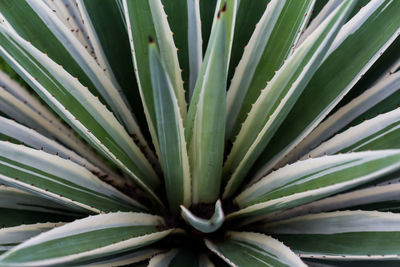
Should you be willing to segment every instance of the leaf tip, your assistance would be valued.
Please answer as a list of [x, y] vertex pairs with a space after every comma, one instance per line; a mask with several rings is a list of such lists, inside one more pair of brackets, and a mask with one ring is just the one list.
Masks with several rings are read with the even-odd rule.
[[226, 4], [227, 6], [226, 2], [225, 2], [221, 10], [221, 11], [223, 14], [226, 10]]
[[221, 10], [219, 10], [217, 15], [217, 19], [219, 19], [221, 15], [221, 13], [225, 13], [226, 11], [226, 2], [225, 2]]

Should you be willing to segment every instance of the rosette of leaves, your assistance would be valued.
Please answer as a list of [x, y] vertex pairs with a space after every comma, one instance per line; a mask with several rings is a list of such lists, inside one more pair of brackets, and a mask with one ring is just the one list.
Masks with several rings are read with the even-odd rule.
[[361, 1], [347, 0], [316, 1], [312, 0], [103, 0], [0, 0], [0, 55], [30, 87], [25, 88], [4, 73], [0, 73], [0, 266], [7, 266], [244, 266], [275, 266], [398, 265], [400, 251], [399, 178], [400, 166], [400, 92], [400, 1], [382, 0]]

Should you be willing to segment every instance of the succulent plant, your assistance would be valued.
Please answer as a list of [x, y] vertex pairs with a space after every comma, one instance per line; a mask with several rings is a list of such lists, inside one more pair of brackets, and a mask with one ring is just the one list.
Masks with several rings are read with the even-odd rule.
[[382, 0], [336, 0], [326, 1], [304, 0], [31, 0], [0, 0], [0, 55], [26, 83], [27, 88], [0, 71], [0, 261], [0, 266], [275, 266], [400, 265], [400, 215], [396, 213], [400, 203], [400, 109], [396, 109], [400, 101], [400, 1]]

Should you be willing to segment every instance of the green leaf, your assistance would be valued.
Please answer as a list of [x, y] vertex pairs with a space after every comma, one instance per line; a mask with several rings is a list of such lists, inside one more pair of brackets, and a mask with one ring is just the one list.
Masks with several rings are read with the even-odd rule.
[[[341, 3], [341, 1], [337, 1], [319, 0], [320, 1], [315, 1], [312, 11], [310, 15], [310, 21], [306, 23], [309, 24], [302, 31], [299, 37], [298, 43], [295, 45], [298, 46], [304, 42], [309, 35], [334, 11]], [[356, 4], [355, 9], [357, 9], [358, 8]], [[355, 1], [359, 2], [359, 0]]]
[[331, 259], [350, 260], [383, 260], [398, 259], [398, 244], [397, 240], [399, 235], [400, 215], [391, 213], [385, 213], [373, 211], [338, 211], [340, 212], [323, 213], [298, 217], [277, 223], [265, 224], [257, 227], [258, 230], [272, 234], [287, 245], [303, 258]]
[[243, 267], [246, 266], [252, 266], [256, 267], [260, 266], [306, 266], [291, 250], [282, 243], [271, 237], [259, 233], [241, 232], [235, 232], [231, 231], [227, 233], [224, 241], [213, 241], [207, 240], [205, 241], [206, 245], [209, 249], [220, 257], [231, 266]]
[[87, 27], [86, 19], [83, 18], [80, 7], [80, 1], [70, 5], [67, 1], [43, 1], [51, 10], [63, 23], [71, 32], [76, 39], [84, 46], [87, 52], [99, 62], [98, 58], [94, 50], [93, 43], [96, 41], [91, 39], [93, 39], [87, 31]]
[[[230, 57], [231, 55], [235, 29], [237, 12], [238, 6], [240, 1], [236, 0], [227, 0], [223, 1], [219, 0], [215, 11], [216, 15], [218, 15], [219, 10], [225, 10], [224, 13], [225, 13], [226, 21], [225, 28], [226, 26], [226, 37], [227, 47], [226, 45], [227, 53], [228, 57], [227, 55], [228, 64], [227, 68], [229, 68]], [[218, 23], [218, 16], [214, 16], [214, 18], [212, 28], [216, 27], [217, 21]], [[211, 31], [211, 35], [214, 34]], [[213, 39], [212, 38], [210, 35], [210, 39]]]
[[193, 93], [199, 73], [201, 68], [203, 52], [202, 54], [202, 37], [200, 15], [200, 1], [192, 0], [188, 0], [188, 35], [189, 57], [189, 67], [190, 71], [189, 82], [189, 95], [191, 96]]
[[217, 231], [222, 225], [224, 221], [225, 216], [222, 208], [221, 201], [219, 200], [218, 199], [215, 205], [214, 213], [211, 217], [210, 219], [206, 219], [200, 218], [192, 213], [192, 212], [185, 207], [181, 205], [181, 215], [184, 220], [190, 225], [194, 228], [204, 233], [209, 233]]
[[193, 91], [201, 65], [202, 59], [202, 48], [201, 29], [199, 0], [185, 0], [183, 1], [163, 1], [168, 18], [168, 19], [178, 51], [179, 62], [180, 62], [182, 69], [182, 76], [184, 83], [187, 98], [192, 95]]
[[78, 211], [88, 213], [99, 213], [105, 211], [132, 210], [146, 210], [143, 206], [100, 180], [86, 169], [72, 162], [47, 153], [22, 146], [0, 141], [0, 181], [3, 183], [51, 199]]
[[[364, 75], [344, 97], [339, 103], [336, 107], [341, 107], [345, 105], [363, 93], [368, 89], [376, 85], [391, 76], [391, 74], [395, 73], [400, 63], [400, 38], [396, 38], [384, 52], [380, 56], [378, 59]], [[336, 108], [330, 113], [336, 112], [338, 108]], [[396, 105], [394, 107], [388, 110], [394, 109]]]
[[312, 214], [337, 210], [349, 210], [347, 209], [356, 210], [358, 209], [365, 210], [390, 211], [395, 212], [399, 211], [400, 205], [400, 184], [389, 184], [387, 185], [382, 185], [369, 187], [364, 189], [356, 190], [323, 199], [316, 201], [281, 212], [272, 215], [265, 219], [265, 221], [277, 221], [308, 214]]
[[124, 171], [139, 185], [149, 193], [148, 195], [156, 201], [157, 197], [153, 192], [159, 182], [158, 178], [151, 166], [138, 147], [114, 116], [106, 107], [81, 84], [68, 73], [64, 69], [34, 47], [2, 23], [0, 28], [2, 47], [0, 54], [11, 63], [21, 76], [25, 78], [40, 96], [45, 101], [90, 144]]
[[185, 118], [186, 114], [186, 105], [180, 68], [176, 49], [170, 28], [160, 0], [153, 0], [149, 1], [145, 0], [122, 0], [125, 14], [125, 19], [127, 24], [132, 55], [143, 106], [152, 140], [158, 155], [160, 155], [157, 133], [156, 117], [152, 86], [151, 85], [151, 80], [148, 45], [148, 37], [152, 36], [158, 46], [161, 58], [165, 64], [178, 101], [182, 117]]
[[351, 267], [355, 266], [370, 267], [375, 267], [380, 265], [384, 265], [386, 267], [394, 267], [398, 266], [398, 262], [399, 263], [397, 259], [389, 260], [372, 259], [353, 260], [331, 259], [320, 259], [304, 258], [303, 261], [310, 266], [324, 266], [329, 267], [333, 266], [338, 267]]
[[75, 211], [77, 210], [72, 210], [67, 207], [60, 204], [24, 191], [14, 188], [2, 185], [0, 188], [0, 228], [5, 227], [11, 227], [18, 226], [22, 224], [29, 224], [53, 222], [54, 223], [62, 221], [65, 222], [71, 221], [77, 217], [81, 217], [85, 214]]
[[[258, 23], [254, 22], [256, 26], [249, 42], [241, 45], [241, 47], [246, 45], [243, 54], [234, 74], [227, 96], [227, 125], [226, 138], [233, 141], [238, 133], [243, 122], [246, 118], [252, 106], [260, 95], [267, 82], [272, 79], [276, 71], [281, 67], [291, 51], [302, 29], [311, 13], [314, 1], [310, 0], [305, 1], [287, 0], [289, 1], [273, 0], [268, 4], [266, 9], [258, 7], [266, 1], [241, 1], [238, 16], [243, 13], [257, 17], [257, 15], [247, 10], [252, 7], [245, 2], [253, 2], [250, 5], [258, 5], [256, 9], [265, 11]], [[238, 29], [246, 30], [248, 32], [248, 25], [244, 26], [240, 23], [238, 18]]]
[[251, 29], [256, 26], [258, 22], [265, 10], [270, 0], [253, 1], [251, 0], [240, 0], [238, 4], [233, 40], [232, 47], [229, 70], [228, 75], [228, 81], [233, 77], [234, 71], [238, 64], [242, 56], [244, 48], [248, 42], [252, 34], [253, 33]]
[[189, 109], [186, 123], [185, 136], [188, 146], [189, 157], [191, 169], [192, 183], [192, 201], [195, 203], [211, 203], [216, 201], [219, 193], [221, 172], [223, 160], [225, 120], [227, 62], [226, 19], [224, 10], [219, 13], [217, 23], [213, 31], [205, 57], [203, 62]]
[[[321, 142], [328, 139], [334, 134], [344, 129], [350, 123], [358, 117], [363, 117], [364, 113], [369, 112], [369, 110], [381, 102], [386, 102], [390, 98], [395, 98], [396, 93], [400, 88], [400, 73], [395, 73], [379, 81], [372, 87], [346, 105], [342, 107], [336, 112], [329, 117], [317, 127], [297, 146], [295, 150], [291, 152], [291, 158], [299, 157], [307, 153], [312, 156], [315, 156], [315, 148], [311, 154], [309, 151], [319, 145], [318, 152], [327, 148], [326, 144], [319, 146]], [[379, 115], [380, 119], [374, 118], [368, 124], [361, 123], [367, 127], [372, 124], [378, 128], [369, 128], [373, 132], [357, 132], [366, 128], [356, 127], [358, 130], [350, 129], [346, 131], [347, 135], [339, 134], [343, 138], [334, 137], [328, 141], [331, 149], [328, 151], [323, 151], [331, 154], [340, 151], [350, 151], [350, 146], [365, 138], [365, 144], [367, 140], [373, 138], [374, 134], [383, 129], [383, 125], [390, 125]], [[362, 150], [371, 149], [370, 145], [364, 148], [358, 144], [357, 149], [351, 148], [354, 150]], [[354, 134], [353, 142], [349, 140], [350, 134]], [[336, 149], [332, 147], [333, 142], [337, 144]], [[392, 119], [392, 123], [396, 122]], [[381, 149], [389, 147], [381, 147]], [[369, 135], [371, 138], [366, 138]], [[377, 124], [382, 123], [382, 125]], [[346, 147], [349, 149], [344, 149]]]
[[217, 14], [214, 12], [219, 10], [219, 6], [218, 2], [220, 1], [218, 0], [200, 0], [199, 2], [200, 8], [200, 12], [201, 26], [203, 50], [205, 52], [208, 45], [214, 17]]
[[0, 264], [11, 266], [53, 266], [59, 264], [70, 264], [76, 266], [81, 262], [101, 257], [115, 255], [128, 251], [146, 246], [159, 240], [171, 233], [174, 229], [160, 230], [165, 225], [161, 217], [146, 214], [134, 213], [110, 213], [93, 216], [76, 221], [54, 229], [33, 238], [17, 246], [0, 257]]
[[[111, 80], [121, 95], [128, 108], [133, 110], [136, 120], [140, 126], [134, 132], [135, 138], [140, 142], [140, 146], [145, 149], [145, 153], [149, 156], [152, 163], [158, 165], [156, 157], [148, 145], [140, 129], [147, 129], [146, 119], [143, 110], [137, 83], [134, 73], [134, 69], [132, 59], [126, 55], [130, 54], [130, 50], [128, 34], [124, 20], [124, 16], [120, 11], [119, 6], [117, 1], [105, 1], [100, 5], [93, 1], [83, 0], [77, 2], [84, 24], [83, 24], [93, 46], [96, 58], [101, 65], [105, 74], [109, 76]], [[118, 42], [113, 41], [118, 39]], [[149, 134], [145, 131], [144, 134]]]
[[4, 73], [0, 73], [0, 80], [6, 90], [0, 90], [0, 110], [8, 116], [9, 118], [14, 119], [23, 124], [34, 129], [44, 135], [52, 139], [55, 139], [65, 145], [72, 149], [82, 156], [86, 158], [93, 163], [104, 168], [105, 164], [90, 149], [86, 144], [76, 137], [74, 132], [69, 128], [61, 123], [58, 118], [40, 103], [37, 97], [30, 95], [27, 90], [19, 85]]
[[79, 217], [85, 215], [82, 213], [80, 213], [75, 210], [71, 209], [58, 203], [31, 193], [13, 187], [9, 187], [4, 185], [0, 185], [0, 207], [3, 208], [15, 210], [26, 211], [32, 211], [53, 214], [58, 214], [65, 215], [65, 219], [75, 217]]
[[[97, 257], [96, 259], [92, 259], [85, 261], [80, 261], [78, 267], [102, 267], [119, 266], [140, 267], [144, 267], [148, 264], [140, 264], [147, 262], [143, 262], [155, 255], [162, 251], [158, 249], [150, 248], [144, 247], [146, 248], [140, 248], [135, 250], [113, 255], [102, 257]], [[71, 266], [75, 267], [78, 266], [73, 264], [71, 265], [62, 265], [65, 266]]]
[[121, 186], [125, 185], [125, 180], [108, 168], [101, 167], [99, 168], [84, 158], [80, 156], [73, 151], [46, 137], [38, 133], [34, 130], [19, 124], [13, 120], [5, 118], [0, 116], [0, 141], [6, 141], [27, 146], [44, 151], [50, 154], [59, 156], [61, 158], [70, 160], [86, 168], [98, 176], [107, 178], [113, 184]]
[[304, 160], [282, 168], [266, 176], [262, 179], [245, 190], [233, 200], [242, 209], [227, 216], [227, 220], [245, 219], [245, 223], [256, 221], [264, 218], [277, 211], [281, 211], [301, 205], [347, 190], [374, 180], [380, 177], [393, 172], [400, 168], [400, 154], [399, 150], [380, 150], [382, 151], [365, 152], [361, 152], [331, 156], [327, 156], [319, 158]]
[[337, 33], [354, 5], [354, 1], [344, 1], [331, 15], [295, 52], [286, 62], [264, 89], [251, 110], [240, 131], [224, 164], [223, 176], [227, 184], [224, 190], [223, 197], [225, 199], [231, 197], [243, 182], [249, 170], [263, 150], [271, 140], [279, 126], [283, 121], [314, 74], [326, 53]]
[[[56, 136], [49, 135], [51, 131], [53, 134], [55, 130], [49, 130], [47, 129], [40, 133], [46, 136], [60, 139], [62, 143], [62, 139], [68, 137], [72, 139], [74, 134], [73, 130], [63, 124], [60, 120], [48, 107], [43, 105], [37, 97], [37, 96], [31, 94], [27, 89], [23, 87], [17, 82], [10, 77], [6, 72], [0, 71], [0, 84], [5, 90], [11, 94], [20, 101], [21, 101], [32, 110], [32, 113], [36, 113], [52, 124], [54, 128], [61, 129]], [[43, 126], [40, 127], [39, 124], [30, 124], [36, 121], [32, 119], [28, 119], [23, 121], [30, 127], [37, 129], [39, 131]], [[76, 140], [72, 140], [76, 142]]]
[[[290, 112], [285, 121], [276, 132], [275, 136], [264, 150], [254, 168], [258, 177], [268, 172], [276, 166], [283, 166], [287, 161], [285, 157], [297, 144], [315, 128], [372, 65], [399, 34], [400, 26], [400, 19], [397, 15], [400, 11], [400, 1], [372, 1], [367, 5], [343, 27], [330, 49], [326, 58], [319, 68]], [[380, 37], [371, 39], [371, 35]]]
[[129, 0], [121, 0], [123, 6], [123, 10], [127, 27], [133, 62], [136, 78], [140, 92], [141, 100], [146, 118], [148, 126], [157, 155], [160, 155], [159, 148], [156, 127], [155, 108], [153, 100], [153, 91], [151, 85], [148, 44], [148, 37], [151, 36], [155, 37], [156, 34], [153, 23], [150, 9], [148, 1], [142, 0], [137, 1]]
[[177, 49], [175, 45], [165, 12], [161, 0], [149, 0], [149, 4], [151, 13], [153, 20], [154, 27], [156, 34], [156, 42], [160, 51], [160, 56], [166, 67], [166, 70], [168, 74], [175, 93], [182, 118], [184, 119], [186, 118], [187, 108], [181, 74], [181, 67], [180, 69], [177, 53]]
[[[114, 111], [116, 116], [126, 127], [131, 134], [135, 134], [138, 129], [138, 127], [129, 110], [118, 91], [118, 90], [104, 72], [93, 57], [86, 51], [84, 47], [74, 35], [71, 31], [43, 1], [25, 0], [27, 1], [3, 1], [0, 5], [0, 10], [2, 14], [10, 24], [22, 38], [29, 41], [42, 52], [46, 52], [51, 59], [58, 64], [62, 64], [69, 73], [76, 77], [95, 94], [99, 93], [110, 108]], [[25, 14], [22, 20], [20, 14]], [[27, 19], [31, 23], [25, 23]]]
[[214, 266], [205, 255], [199, 254], [193, 251], [183, 248], [179, 249], [173, 249], [168, 252], [160, 254], [152, 258], [149, 263], [148, 267], [162, 267], [166, 266], [173, 267], [182, 267], [186, 266], [201, 267], [212, 267]]
[[49, 230], [56, 227], [63, 225], [63, 223], [51, 223], [24, 224], [19, 226], [3, 228], [0, 229], [0, 255], [7, 251], [11, 249], [17, 245], [41, 233]]
[[158, 141], [160, 148], [161, 158], [160, 158], [164, 176], [166, 190], [170, 208], [177, 213], [181, 204], [189, 206], [191, 202], [191, 184], [189, 162], [184, 133], [183, 122], [179, 108], [178, 102], [174, 92], [173, 87], [165, 67], [160, 60], [155, 43], [151, 42], [149, 45], [149, 50], [152, 86], [155, 106], [158, 137]]
[[[133, 63], [130, 57], [125, 56], [130, 53], [129, 39], [123, 15], [120, 11], [117, 1], [104, 1], [102, 5], [98, 5], [94, 2], [89, 0], [79, 0], [78, 6], [84, 19], [85, 28], [91, 36], [90, 37], [91, 42], [94, 42], [99, 46], [94, 48], [97, 57], [103, 56], [107, 67], [108, 75], [113, 75], [120, 86], [129, 103], [142, 127], [146, 126], [144, 115], [141, 107], [140, 96], [137, 86], [135, 75], [131, 75], [134, 71]], [[114, 42], [115, 38], [118, 38], [119, 42]]]
[[325, 154], [346, 153], [344, 152], [361, 151], [400, 148], [398, 141], [400, 136], [399, 125], [400, 127], [400, 108], [378, 116], [370, 120], [366, 121], [335, 136], [308, 153], [308, 157], [316, 157]]

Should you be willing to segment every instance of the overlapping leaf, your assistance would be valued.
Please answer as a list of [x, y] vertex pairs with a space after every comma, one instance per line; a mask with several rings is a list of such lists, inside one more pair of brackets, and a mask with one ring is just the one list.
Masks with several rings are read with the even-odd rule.
[[[246, 46], [239, 64], [236, 68], [227, 96], [227, 126], [226, 137], [233, 141], [238, 133], [241, 125], [246, 118], [253, 104], [255, 103], [266, 83], [271, 80], [275, 73], [281, 66], [293, 48], [295, 43], [311, 12], [314, 1], [272, 1], [267, 6], [266, 10], [257, 24], [249, 42]], [[249, 4], [257, 6], [258, 12], [263, 9], [258, 6], [264, 1], [249, 1], [253, 3], [246, 4], [247, 1], [241, 1], [238, 17], [242, 13], [247, 14], [251, 14], [252, 19], [258, 16], [252, 12], [248, 12]], [[240, 24], [237, 29], [247, 29]]]
[[160, 155], [161, 165], [163, 169], [166, 190], [170, 208], [175, 212], [179, 211], [179, 205], [184, 205], [189, 206], [191, 202], [191, 184], [189, 162], [184, 132], [183, 123], [177, 99], [167, 71], [164, 65], [160, 60], [155, 44], [152, 40], [149, 46], [150, 65], [151, 67], [151, 76], [157, 123], [158, 141], [160, 148]]
[[141, 210], [145, 209], [142, 205], [123, 194], [109, 185], [100, 180], [86, 169], [68, 160], [23, 146], [1, 141], [0, 142], [0, 181], [5, 184], [25, 190], [44, 197], [49, 198], [62, 204], [87, 213], [97, 213], [102, 212], [124, 210]]
[[111, 112], [106, 109], [81, 83], [48, 57], [18, 35], [8, 25], [0, 24], [1, 32], [1, 43], [0, 52], [19, 73], [56, 112], [61, 117], [96, 149], [113, 162], [125, 172], [149, 193], [154, 199], [158, 198], [151, 192], [158, 186], [158, 178], [143, 154]]
[[2, 185], [0, 188], [0, 224], [1, 228], [8, 227], [16, 227], [25, 224], [47, 223], [48, 222], [57, 223], [61, 221], [66, 222], [70, 221], [77, 217], [82, 217], [84, 214], [71, 209], [58, 203], [18, 189]]
[[217, 16], [216, 26], [213, 30], [206, 53], [194, 91], [186, 122], [185, 136], [188, 146], [189, 157], [192, 177], [192, 198], [194, 203], [202, 202], [207, 203], [213, 202], [218, 198], [223, 159], [225, 124], [226, 82], [228, 61], [227, 50], [227, 20], [225, 6], [220, 11]]
[[245, 223], [256, 221], [264, 218], [274, 212], [281, 211], [317, 200], [358, 186], [374, 180], [386, 174], [392, 173], [400, 168], [400, 155], [398, 150], [380, 150], [382, 151], [365, 152], [361, 152], [310, 159], [298, 162], [280, 169], [268, 175], [245, 190], [234, 199], [241, 209], [227, 216], [227, 220], [245, 219]]
[[198, 254], [192, 251], [182, 248], [184, 249], [173, 249], [169, 252], [160, 254], [152, 258], [149, 263], [148, 267], [160, 267], [167, 266], [174, 267], [185, 266], [210, 267], [214, 266], [212, 262], [208, 259], [206, 255]]
[[[267, 173], [276, 166], [282, 166], [291, 159], [285, 157], [297, 144], [315, 128], [362, 76], [373, 64], [399, 34], [400, 28], [400, 19], [397, 15], [400, 11], [400, 1], [372, 1], [361, 9], [341, 30], [334, 42], [323, 62], [288, 115], [286, 119], [260, 157], [255, 167], [258, 178]], [[371, 35], [380, 37], [371, 39]]]
[[400, 215], [391, 213], [385, 213], [373, 211], [342, 211], [338, 212], [324, 213], [303, 216], [274, 223], [261, 225], [257, 227], [258, 230], [269, 233], [285, 243], [304, 258], [342, 260], [381, 260], [381, 264], [385, 264], [384, 260], [398, 260], [398, 248], [397, 237], [399, 234], [399, 227]]
[[214, 241], [206, 240], [206, 245], [211, 251], [215, 253], [231, 266], [239, 267], [246, 266], [306, 266], [297, 255], [296, 255], [287, 247], [276, 239], [259, 233], [243, 232], [228, 232], [224, 241]]
[[140, 248], [155, 242], [161, 239], [173, 231], [174, 229], [162, 230], [164, 222], [161, 217], [151, 215], [136, 213], [110, 213], [90, 217], [73, 222], [57, 228], [35, 237], [17, 246], [0, 257], [0, 264], [11, 266], [52, 266], [61, 264], [78, 265], [82, 262], [99, 257], [109, 256]]
[[353, 6], [354, 2], [350, 1], [344, 1], [336, 10], [296, 51], [287, 61], [268, 84], [259, 97], [251, 110], [238, 135], [235, 141], [224, 165], [224, 179], [228, 181], [224, 191], [223, 198], [231, 197], [241, 184], [251, 167], [263, 150], [271, 140], [277, 129], [289, 112], [317, 69], [334, 38], [347, 17]]

